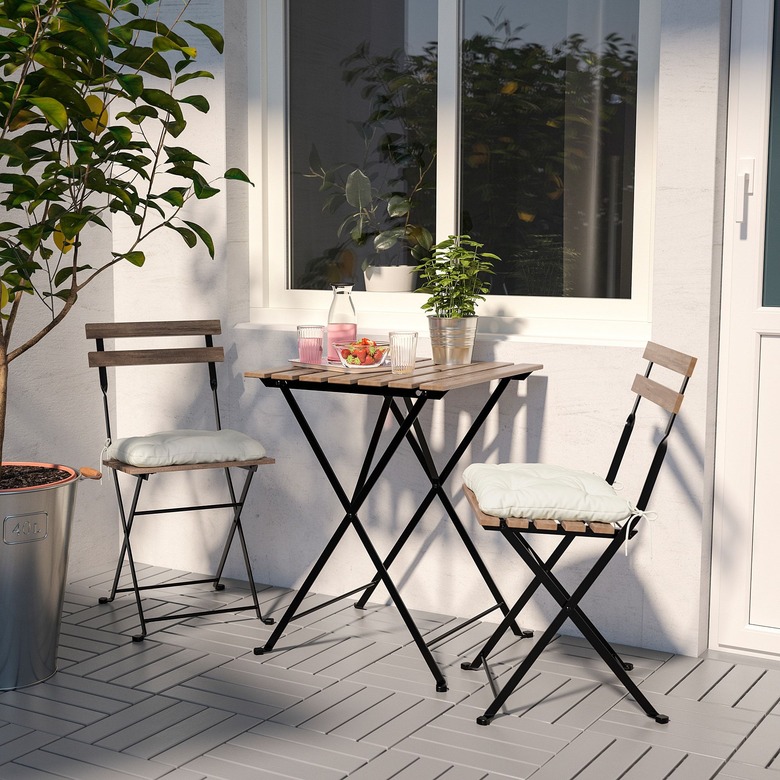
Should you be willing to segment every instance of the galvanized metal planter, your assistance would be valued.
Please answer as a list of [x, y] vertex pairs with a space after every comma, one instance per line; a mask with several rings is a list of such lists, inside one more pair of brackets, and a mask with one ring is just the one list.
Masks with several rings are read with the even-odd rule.
[[478, 317], [444, 318], [429, 316], [428, 318], [433, 360], [435, 364], [448, 365], [463, 365], [471, 363], [478, 322]]
[[68, 478], [50, 485], [0, 491], [0, 515], [3, 525], [3, 536], [0, 550], [0, 690], [12, 690], [43, 681], [55, 673], [68, 559], [69, 537], [79, 475], [74, 469], [62, 466], [52, 466], [68, 472]]

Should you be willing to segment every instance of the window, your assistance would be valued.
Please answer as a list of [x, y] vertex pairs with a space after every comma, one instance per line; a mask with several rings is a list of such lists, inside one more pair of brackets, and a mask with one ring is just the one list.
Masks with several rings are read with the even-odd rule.
[[[650, 230], [652, 213], [654, 85], [657, 72], [659, 15], [656, 0], [599, 0], [463, 0], [459, 4], [437, 0], [295, 0], [291, 14], [285, 0], [266, 0], [256, 18], [264, 31], [266, 71], [255, 89], [263, 110], [256, 115], [264, 150], [258, 160], [265, 177], [264, 236], [256, 242], [266, 260], [257, 262], [252, 291], [253, 318], [261, 320], [264, 308], [323, 308], [332, 283], [351, 280], [361, 292], [363, 264], [413, 263], [435, 238], [466, 231], [502, 258], [480, 314], [500, 318], [493, 330], [534, 335], [533, 320], [541, 324], [538, 332], [554, 338], [565, 332], [581, 335], [580, 320], [599, 322], [596, 331], [605, 336], [615, 321], [633, 322], [646, 333], [649, 305]], [[419, 295], [401, 295], [391, 300], [371, 297], [371, 308], [419, 313]], [[621, 325], [621, 336], [635, 337]]]
[[290, 158], [291, 287], [328, 290], [331, 283], [361, 281], [362, 264], [416, 264], [415, 258], [431, 246], [435, 223], [437, 56], [437, 0], [328, 0], [296, 0], [288, 22], [288, 87]]
[[502, 258], [491, 294], [629, 298], [631, 293], [631, 238], [632, 234], [637, 67], [638, 3], [627, 0], [546, 0], [539, 2], [465, 0], [461, 65], [461, 118], [460, 193], [462, 230], [482, 241]]

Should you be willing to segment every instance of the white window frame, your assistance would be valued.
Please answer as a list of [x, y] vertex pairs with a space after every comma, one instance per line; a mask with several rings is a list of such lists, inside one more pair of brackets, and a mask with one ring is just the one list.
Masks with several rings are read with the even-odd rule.
[[[250, 324], [292, 326], [303, 321], [324, 321], [331, 297], [330, 291], [287, 289], [289, 244], [288, 177], [285, 64], [286, 29], [284, 0], [261, 0], [248, 4], [248, 40], [259, 61], [249, 55], [249, 174], [257, 186], [251, 190], [249, 204]], [[660, 0], [642, 0], [640, 8], [635, 187], [632, 271], [632, 294], [630, 299], [598, 299], [530, 296], [490, 296], [477, 308], [481, 319], [480, 332], [528, 341], [642, 344], [650, 334], [656, 147], [657, 86], [660, 52]], [[439, 90], [437, 154], [437, 238], [455, 232], [458, 189], [458, 108], [459, 0], [440, 0], [439, 31]], [[408, 327], [427, 332], [425, 315], [420, 308], [424, 296], [413, 293], [354, 292], [361, 330], [385, 332], [392, 327]]]

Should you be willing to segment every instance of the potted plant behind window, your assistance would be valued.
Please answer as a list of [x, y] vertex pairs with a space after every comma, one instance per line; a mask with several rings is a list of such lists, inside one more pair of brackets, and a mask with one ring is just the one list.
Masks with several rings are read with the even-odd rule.
[[337, 254], [353, 252], [362, 267], [367, 290], [413, 291], [415, 284], [415, 266], [429, 254], [433, 241], [432, 230], [435, 219], [436, 114], [435, 110], [437, 59], [430, 49], [415, 56], [399, 48], [388, 54], [372, 53], [369, 42], [363, 42], [342, 61], [344, 83], [358, 87], [366, 111], [365, 118], [347, 123], [357, 131], [359, 142], [351, 146], [355, 156], [340, 164], [324, 166], [316, 147], [312, 145], [307, 176], [320, 180], [320, 191], [324, 194], [323, 212], [342, 215], [337, 235], [342, 244], [335, 250]]
[[[197, 169], [205, 161], [176, 142], [186, 126], [185, 111], [209, 112], [208, 100], [191, 88], [196, 80], [214, 76], [196, 66], [197, 51], [174, 28], [187, 24], [201, 32], [219, 53], [224, 46], [220, 33], [208, 26], [183, 18], [191, 0], [180, 0], [170, 27], [161, 21], [156, 0], [144, 0], [142, 7], [127, 0], [55, 0], [23, 2], [9, 0], [0, 4], [0, 205], [4, 211], [0, 225], [0, 516], [4, 530], [0, 551], [0, 689], [22, 687], [54, 674], [77, 473], [73, 468], [48, 464], [5, 464], [2, 459], [8, 396], [9, 364], [38, 345], [72, 310], [86, 286], [117, 263], [144, 264], [143, 240], [163, 228], [192, 248], [200, 241], [213, 258], [214, 244], [206, 229], [187, 218], [184, 208], [191, 198], [205, 199], [219, 192]], [[89, 253], [87, 234], [92, 229], [111, 230], [110, 220], [122, 217], [134, 225], [128, 244], [106, 257]], [[248, 181], [244, 172], [231, 168], [223, 177]]]
[[431, 255], [416, 267], [422, 284], [418, 292], [427, 293], [429, 297], [422, 305], [423, 310], [431, 312], [428, 318], [433, 359], [436, 364], [463, 365], [471, 362], [478, 321], [476, 306], [479, 301], [483, 300], [490, 287], [486, 276], [493, 273], [493, 262], [501, 260], [496, 255], [480, 251], [484, 245], [475, 241], [468, 235], [452, 235], [432, 247]]
[[422, 186], [427, 170], [420, 170], [420, 177], [408, 196], [399, 190], [379, 191], [362, 168], [351, 168], [343, 179], [338, 178], [347, 165], [326, 170], [321, 163], [316, 147], [312, 147], [308, 177], [321, 179], [321, 190], [327, 194], [323, 210], [334, 212], [345, 204], [349, 207], [349, 212], [338, 227], [337, 237], [344, 240], [338, 251], [344, 251], [350, 243], [365, 255], [361, 263], [367, 291], [413, 291], [415, 284], [415, 265], [407, 263], [406, 254], [410, 254], [413, 264], [423, 260], [431, 250], [433, 238], [428, 228], [410, 223], [413, 198]]

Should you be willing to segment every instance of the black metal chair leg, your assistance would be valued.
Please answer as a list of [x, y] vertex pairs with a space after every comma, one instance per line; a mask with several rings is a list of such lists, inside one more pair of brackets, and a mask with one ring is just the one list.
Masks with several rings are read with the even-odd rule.
[[147, 635], [146, 620], [144, 614], [139, 584], [135, 567], [130, 538], [130, 532], [132, 528], [142, 485], [146, 479], [146, 475], [142, 475], [137, 478], [130, 510], [127, 520], [122, 520], [124, 535], [124, 546], [130, 570], [133, 592], [134, 592], [141, 630], [140, 634], [133, 635], [132, 642], [141, 642]]
[[480, 725], [489, 725], [507, 699], [514, 691], [542, 652], [552, 640], [558, 630], [563, 624], [566, 618], [565, 612], [561, 611], [542, 634], [526, 656], [501, 689], [484, 713], [475, 720]]
[[109, 596], [100, 597], [98, 601], [102, 604], [110, 602], [114, 600], [117, 594], [122, 570], [126, 556], [126, 541], [124, 529], [126, 528], [127, 524], [126, 516], [117, 471], [112, 471], [113, 480], [123, 533], [122, 545], [116, 567], [113, 581]]
[[[592, 586], [622, 545], [629, 529], [626, 525], [610, 542], [572, 594], [565, 589], [550, 570], [561, 554], [552, 562], [552, 556], [546, 561], [540, 558], [527, 540], [518, 531], [502, 526], [500, 530], [533, 573], [535, 578], [532, 585], [541, 584], [559, 604], [560, 610], [533, 648], [511, 676], [484, 714], [476, 720], [481, 725], [488, 725], [568, 617], [582, 631], [583, 635], [645, 712], [659, 723], [667, 723], [669, 717], [658, 712], [626, 673], [631, 665], [624, 662], [578, 605], [580, 601]], [[575, 537], [565, 537], [562, 543]], [[520, 599], [527, 595], [527, 590]]]

